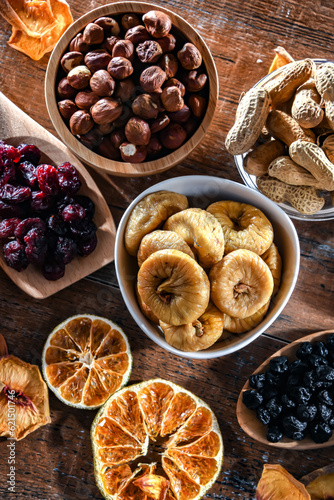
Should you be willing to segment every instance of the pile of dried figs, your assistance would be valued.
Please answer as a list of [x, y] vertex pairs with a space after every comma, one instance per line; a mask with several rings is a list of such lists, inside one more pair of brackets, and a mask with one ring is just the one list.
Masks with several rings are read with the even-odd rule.
[[137, 163], [162, 157], [179, 148], [197, 129], [207, 109], [208, 95], [208, 79], [199, 49], [187, 40], [172, 24], [170, 17], [161, 11], [149, 11], [140, 18], [137, 14], [125, 14], [121, 16], [97, 18], [73, 38], [61, 59], [57, 83], [58, 106], [60, 113], [74, 135], [86, 146], [101, 155], [112, 160]]

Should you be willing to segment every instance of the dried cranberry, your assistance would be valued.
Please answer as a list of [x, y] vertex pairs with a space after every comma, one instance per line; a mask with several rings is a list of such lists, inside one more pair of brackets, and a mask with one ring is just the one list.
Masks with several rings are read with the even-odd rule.
[[12, 204], [19, 204], [30, 198], [31, 194], [31, 191], [29, 187], [17, 187], [10, 184], [7, 184], [0, 189], [0, 197], [2, 201], [8, 202]]
[[61, 216], [65, 222], [72, 222], [84, 219], [86, 214], [84, 208], [80, 205], [76, 203], [72, 203], [74, 204], [67, 205], [61, 212]]
[[38, 231], [40, 235], [44, 234], [46, 229], [46, 225], [44, 221], [42, 219], [38, 218], [27, 218], [20, 222], [17, 226], [15, 230], [15, 235], [19, 240], [23, 241], [24, 238], [30, 230], [34, 229]]
[[42, 273], [43, 271], [43, 275], [47, 280], [54, 281], [55, 281], [63, 277], [65, 272], [65, 264], [61, 263], [58, 263], [50, 258], [51, 259], [47, 259], [43, 266]]
[[57, 208], [58, 214], [61, 214], [62, 210], [68, 205], [75, 203], [77, 203], [76, 202], [73, 197], [69, 196], [66, 195], [66, 196], [60, 198], [57, 202]]
[[48, 228], [52, 229], [57, 235], [61, 236], [65, 236], [67, 232], [67, 227], [65, 223], [62, 218], [59, 215], [55, 214], [57, 215], [52, 215], [48, 218], [47, 223]]
[[59, 184], [61, 191], [65, 193], [70, 195], [75, 194], [79, 190], [81, 186], [81, 182], [79, 178], [78, 172], [76, 168], [68, 162], [65, 162], [58, 167], [58, 174]]
[[21, 206], [19, 205], [11, 205], [0, 200], [0, 216], [5, 217], [20, 217], [22, 214]]
[[8, 182], [13, 181], [15, 178], [16, 172], [16, 168], [14, 162], [11, 160], [5, 160], [4, 164], [3, 165], [2, 172], [0, 180], [0, 187], [1, 187], [5, 186]]
[[59, 190], [58, 173], [56, 168], [51, 165], [45, 164], [41, 164], [36, 169], [36, 173], [40, 190], [44, 193], [48, 195], [56, 195]]
[[34, 165], [36, 166], [40, 160], [41, 154], [41, 153], [38, 147], [32, 144], [20, 144], [17, 148], [18, 150], [21, 154], [20, 162], [30, 162]]
[[79, 255], [89, 255], [96, 249], [97, 243], [97, 238], [95, 234], [90, 240], [85, 240], [81, 243], [78, 244], [78, 251]]
[[91, 220], [83, 219], [85, 220], [81, 220], [70, 223], [70, 230], [76, 240], [89, 240], [93, 238], [97, 230], [97, 228], [94, 222], [90, 221]]
[[53, 198], [50, 196], [41, 191], [31, 192], [31, 198], [30, 203], [32, 211], [39, 212], [51, 209], [53, 205]]
[[0, 145], [0, 155], [3, 160], [11, 160], [15, 162], [15, 163], [19, 162], [21, 154], [19, 150], [13, 146], [7, 144], [4, 144]]
[[31, 188], [32, 189], [37, 188], [38, 184], [36, 172], [36, 167], [31, 163], [27, 161], [24, 162], [19, 164], [17, 168], [21, 178], [25, 184]]
[[17, 218], [11, 218], [7, 219], [4, 219], [4, 220], [0, 222], [0, 239], [4, 239], [6, 238], [13, 237], [16, 228], [21, 221], [21, 219]]
[[34, 228], [28, 232], [24, 238], [24, 241], [26, 245], [26, 249], [25, 249], [28, 262], [34, 264], [43, 264], [45, 260], [47, 252], [47, 241], [45, 236], [41, 234], [39, 230]]
[[4, 245], [3, 249], [4, 255], [5, 260], [8, 266], [20, 272], [28, 267], [28, 262], [25, 251], [25, 248], [23, 244], [16, 240], [14, 240]]
[[77, 245], [72, 239], [64, 237], [59, 237], [56, 248], [54, 254], [55, 260], [59, 263], [64, 263], [65, 265], [69, 264], [73, 260], [77, 253]]
[[76, 196], [75, 197], [75, 201], [81, 205], [85, 210], [87, 219], [92, 220], [94, 216], [95, 212], [95, 206], [94, 204], [89, 197], [80, 195]]

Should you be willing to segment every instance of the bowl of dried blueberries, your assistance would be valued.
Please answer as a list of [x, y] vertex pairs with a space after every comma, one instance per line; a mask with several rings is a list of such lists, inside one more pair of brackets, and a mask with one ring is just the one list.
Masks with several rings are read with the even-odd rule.
[[300, 450], [326, 447], [334, 445], [334, 414], [333, 410], [334, 398], [334, 329], [309, 335], [289, 344], [269, 358], [251, 375], [240, 393], [237, 405], [237, 416], [240, 425], [246, 433], [254, 439], [268, 445], [288, 449]]
[[173, 12], [153, 4], [138, 2], [117, 2], [92, 10], [73, 23], [60, 39], [50, 58], [45, 79], [45, 94], [48, 111], [54, 126], [62, 140], [77, 156], [88, 164], [107, 173], [123, 176], [143, 176], [167, 170], [187, 157], [202, 140], [208, 129], [213, 117], [218, 97], [218, 75], [213, 58], [205, 42], [190, 24]]

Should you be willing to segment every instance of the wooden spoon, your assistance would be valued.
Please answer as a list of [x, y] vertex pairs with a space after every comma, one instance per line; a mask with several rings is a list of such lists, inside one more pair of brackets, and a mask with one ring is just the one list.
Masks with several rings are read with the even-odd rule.
[[116, 229], [113, 218], [106, 202], [96, 184], [83, 165], [70, 151], [65, 145], [16, 106], [0, 92], [0, 139], [12, 145], [16, 146], [22, 143], [35, 144], [42, 152], [40, 163], [48, 163], [57, 166], [64, 162], [68, 161], [75, 166], [79, 173], [82, 184], [79, 194], [89, 196], [95, 205], [95, 212], [94, 221], [98, 228], [97, 235], [98, 242], [97, 247], [91, 255], [83, 257], [76, 257], [66, 268], [64, 277], [57, 281], [50, 281], [46, 280], [37, 266], [29, 265], [25, 271], [19, 272], [7, 266], [1, 251], [0, 258], [0, 266], [19, 288], [34, 298], [41, 299], [48, 297], [90, 274], [112, 261], [114, 257], [114, 245]]
[[[256, 412], [247, 408], [242, 401], [243, 392], [250, 389], [249, 381], [247, 381], [242, 390], [239, 396], [237, 403], [236, 411], [239, 424], [248, 435], [254, 439], [264, 444], [280, 448], [299, 450], [322, 448], [334, 445], [334, 434], [326, 443], [316, 443], [308, 437], [300, 441], [295, 441], [284, 436], [282, 441], [275, 443], [269, 442], [266, 437], [266, 433], [267, 427], [260, 422], [256, 416]], [[326, 341], [330, 334], [334, 333], [334, 329], [325, 331], [317, 332], [302, 338], [284, 347], [268, 358], [265, 362], [261, 364], [253, 374], [264, 373], [269, 367], [269, 363], [272, 358], [283, 355], [287, 357], [290, 362], [298, 358], [294, 355], [302, 342], [307, 342]]]

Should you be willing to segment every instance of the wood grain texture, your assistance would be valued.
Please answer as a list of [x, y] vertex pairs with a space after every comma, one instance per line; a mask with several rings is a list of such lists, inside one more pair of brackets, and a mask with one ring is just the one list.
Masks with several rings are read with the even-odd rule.
[[[134, 365], [131, 382], [160, 376], [185, 386], [207, 402], [218, 417], [224, 440], [225, 455], [222, 473], [206, 497], [224, 500], [253, 499], [264, 463], [279, 463], [298, 479], [316, 469], [327, 465], [333, 458], [333, 449], [295, 451], [272, 448], [250, 438], [239, 426], [236, 416], [236, 403], [240, 392], [250, 374], [271, 355], [288, 343], [313, 332], [333, 328], [334, 266], [334, 223], [294, 221], [301, 244], [301, 266], [297, 285], [288, 304], [267, 332], [244, 349], [226, 357], [203, 361], [185, 360], [164, 351], [144, 335], [127, 312], [117, 284], [114, 265], [109, 265], [43, 301], [33, 300], [17, 288], [4, 273], [0, 273], [0, 303], [1, 333], [6, 337], [10, 351], [27, 361], [40, 365], [42, 349], [47, 336], [56, 325], [75, 313], [91, 313], [106, 316], [120, 324], [129, 337], [134, 357]], [[180, 165], [162, 173], [139, 178], [102, 177], [93, 171], [93, 176], [105, 196], [117, 225], [128, 204], [143, 190], [156, 183], [175, 176], [197, 174], [213, 175], [241, 182], [233, 160], [224, 147], [225, 137], [234, 120], [235, 111], [241, 93], [247, 90], [266, 74], [274, 55], [273, 48], [282, 44], [296, 60], [308, 57], [334, 59], [333, 37], [334, 31], [334, 6], [330, 0], [281, 0], [244, 2], [240, 0], [158, 0], [155, 5], [167, 7], [185, 18], [203, 37], [213, 55], [218, 70], [220, 91], [216, 112], [209, 130], [201, 144]], [[1, 463], [0, 497], [12, 500], [29, 498], [39, 500], [102, 499], [94, 482], [89, 430], [95, 412], [74, 410], [64, 406], [52, 393], [50, 400], [52, 423], [16, 444], [16, 493], [12, 495], [7, 491], [6, 476], [9, 471], [7, 441], [0, 439]], [[2, 92], [40, 124], [55, 134], [43, 97], [44, 78], [49, 55], [36, 63], [5, 45], [12, 30], [5, 21], [0, 20], [0, 87]], [[74, 20], [89, 10], [107, 4], [110, 0], [69, 0]]]

